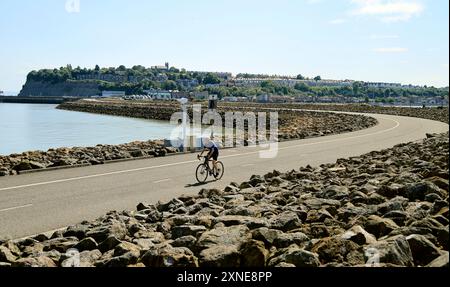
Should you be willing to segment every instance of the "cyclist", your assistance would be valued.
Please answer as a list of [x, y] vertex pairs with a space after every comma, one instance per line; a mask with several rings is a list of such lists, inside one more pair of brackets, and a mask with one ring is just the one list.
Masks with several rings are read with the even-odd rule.
[[213, 166], [213, 170], [217, 173], [215, 175], [216, 177], [219, 173], [217, 170], [217, 163], [219, 155], [219, 149], [218, 144], [211, 139], [209, 138], [205, 138], [204, 143], [204, 148], [200, 154], [198, 156], [199, 159], [203, 154], [204, 152], [208, 151], [207, 158], [209, 161], [212, 157]]

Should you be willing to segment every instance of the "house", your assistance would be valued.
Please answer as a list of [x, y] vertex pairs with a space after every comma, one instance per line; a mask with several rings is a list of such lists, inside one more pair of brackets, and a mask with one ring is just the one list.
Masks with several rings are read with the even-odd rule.
[[225, 102], [238, 102], [238, 97], [224, 97], [223, 100]]
[[125, 95], [125, 91], [102, 91], [102, 97], [124, 97]]
[[271, 96], [270, 98], [270, 102], [275, 103], [290, 103], [294, 101], [293, 97], [287, 96]]
[[144, 94], [145, 92], [151, 99], [156, 100], [172, 100], [172, 94], [170, 91], [160, 90], [150, 89], [152, 90], [144, 90]]
[[400, 88], [403, 86], [399, 83], [391, 83], [373, 82], [367, 82], [364, 84], [368, 87], [377, 88]]
[[167, 61], [164, 66], [152, 66], [151, 69], [162, 70], [168, 71], [170, 67], [169, 63]]
[[271, 97], [269, 96], [271, 95], [265, 94], [261, 94], [263, 95], [258, 95], [256, 99], [257, 102], [260, 103], [267, 103], [269, 102]]
[[187, 88], [193, 88], [198, 86], [199, 85], [199, 81], [196, 79], [180, 79], [175, 82], [180, 86]]
[[168, 77], [166, 74], [161, 73], [159, 74], [155, 77], [155, 81], [160, 82], [164, 82], [168, 81], [169, 78]]
[[190, 96], [189, 92], [177, 91], [173, 91], [171, 92], [172, 98], [172, 99], [176, 99], [189, 98]]
[[209, 98], [209, 94], [208, 91], [203, 91], [201, 92], [194, 92], [193, 95], [194, 99], [199, 100], [207, 100]]

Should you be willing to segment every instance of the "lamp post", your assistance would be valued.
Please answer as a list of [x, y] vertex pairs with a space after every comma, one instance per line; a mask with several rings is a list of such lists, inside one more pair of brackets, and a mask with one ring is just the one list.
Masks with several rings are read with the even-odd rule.
[[182, 121], [182, 137], [183, 147], [183, 151], [185, 151], [186, 144], [186, 140], [187, 134], [186, 136], [187, 126], [187, 107], [188, 99], [184, 98], [182, 98], [178, 100], [181, 105], [183, 114]]
[[[217, 106], [217, 104], [218, 96], [214, 94], [213, 95], [209, 95], [208, 107], [208, 111], [211, 112], [216, 112]], [[215, 135], [214, 132], [214, 127], [216, 123], [215, 122], [211, 132], [210, 138], [213, 139]]]

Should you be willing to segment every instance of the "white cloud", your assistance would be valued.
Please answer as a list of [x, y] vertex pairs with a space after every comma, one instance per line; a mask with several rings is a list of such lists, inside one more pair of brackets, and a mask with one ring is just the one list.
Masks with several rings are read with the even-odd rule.
[[352, 3], [357, 6], [356, 8], [351, 11], [350, 15], [371, 16], [378, 17], [382, 21], [388, 23], [403, 21], [406, 21], [410, 19], [414, 16], [420, 15], [424, 9], [424, 6], [417, 0], [351, 0], [351, 4]]
[[344, 23], [348, 21], [347, 20], [340, 18], [338, 19], [336, 19], [329, 21], [329, 24], [335, 25], [339, 25]]
[[408, 51], [408, 49], [407, 48], [395, 47], [390, 47], [386, 48], [377, 48], [373, 50], [374, 52], [381, 53], [403, 53]]

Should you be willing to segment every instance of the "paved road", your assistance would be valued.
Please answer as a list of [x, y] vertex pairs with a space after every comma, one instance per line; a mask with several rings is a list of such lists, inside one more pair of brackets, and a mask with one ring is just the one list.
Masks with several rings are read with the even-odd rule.
[[365, 130], [338, 135], [280, 143], [277, 157], [270, 159], [260, 158], [258, 149], [250, 147], [225, 150], [221, 151], [221, 158], [225, 165], [226, 173], [221, 182], [211, 182], [203, 186], [196, 185], [194, 172], [198, 162], [193, 154], [180, 155], [160, 158], [113, 163], [104, 165], [43, 172], [10, 177], [0, 178], [0, 236], [7, 235], [18, 238], [57, 229], [86, 220], [92, 220], [111, 210], [133, 210], [139, 202], [155, 203], [159, 200], [164, 201], [183, 194], [196, 194], [202, 188], [222, 188], [232, 181], [239, 182], [246, 180], [253, 174], [264, 174], [275, 169], [282, 171], [297, 169], [301, 166], [334, 162], [339, 158], [359, 155], [372, 151], [391, 147], [397, 144], [422, 139], [426, 133], [443, 132], [448, 131], [448, 124], [427, 120], [394, 116], [369, 114], [379, 120], [379, 125]]

